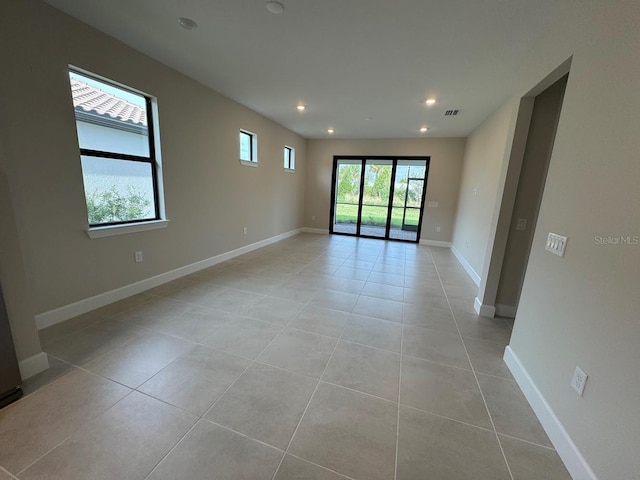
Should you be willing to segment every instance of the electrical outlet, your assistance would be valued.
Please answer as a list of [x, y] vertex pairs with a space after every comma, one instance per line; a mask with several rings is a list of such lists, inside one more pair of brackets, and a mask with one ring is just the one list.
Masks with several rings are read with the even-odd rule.
[[143, 255], [142, 251], [136, 251], [134, 255], [134, 258], [136, 263], [140, 263], [143, 262]]
[[248, 229], [245, 225], [245, 227], [243, 227], [243, 235], [247, 235], [248, 231]]
[[439, 202], [435, 201], [429, 201], [428, 203], [428, 207], [431, 208], [437, 208], [439, 204]]
[[315, 221], [315, 217], [316, 218], [314, 214], [311, 218], [312, 221]]
[[582, 396], [588, 376], [580, 367], [576, 366], [576, 367], [571, 383], [572, 388], [578, 393], [578, 395]]
[[521, 231], [527, 230], [526, 229], [527, 223], [527, 219], [520, 218], [517, 222], [516, 230]]
[[439, 227], [436, 227], [436, 232], [439, 232], [437, 233], [441, 232], [441, 227], [437, 226]]

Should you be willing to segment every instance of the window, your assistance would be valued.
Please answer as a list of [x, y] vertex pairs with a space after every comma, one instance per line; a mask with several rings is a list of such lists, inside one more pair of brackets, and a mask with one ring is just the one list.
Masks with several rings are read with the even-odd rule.
[[248, 162], [251, 164], [257, 164], [258, 160], [257, 155], [257, 136], [250, 132], [244, 130], [240, 130], [239, 138], [240, 142], [239, 144], [240, 148], [240, 158], [241, 162]]
[[71, 69], [69, 73], [80, 151], [85, 195], [90, 228], [156, 221], [161, 219], [161, 207], [159, 194], [160, 164], [157, 158], [154, 136], [154, 123], [151, 98], [127, 88]]
[[284, 150], [284, 168], [287, 170], [295, 170], [295, 149], [291, 147], [285, 145]]

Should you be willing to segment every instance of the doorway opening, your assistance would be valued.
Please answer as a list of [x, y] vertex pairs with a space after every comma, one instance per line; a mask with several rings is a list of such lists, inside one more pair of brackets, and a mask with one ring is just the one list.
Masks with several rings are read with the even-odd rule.
[[382, 157], [334, 156], [330, 233], [336, 234], [412, 242], [417, 243], [419, 239], [423, 215], [429, 164], [429, 157]]

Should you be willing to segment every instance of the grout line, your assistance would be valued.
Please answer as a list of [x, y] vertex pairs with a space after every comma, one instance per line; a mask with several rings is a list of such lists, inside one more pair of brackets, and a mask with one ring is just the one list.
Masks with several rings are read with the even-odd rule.
[[[479, 382], [478, 377], [472, 362], [462, 335], [455, 315], [445, 289], [445, 297], [449, 306], [449, 309], [454, 318], [454, 322], [458, 331], [458, 334], [463, 346], [466, 355], [472, 370], [479, 391], [494, 432], [496, 438], [511, 480], [515, 480], [501, 442], [492, 416], [489, 409], [486, 399]], [[442, 284], [442, 280], [440, 276], [439, 270], [436, 264], [430, 249], [428, 249], [435, 267], [436, 272]]]
[[398, 474], [398, 467], [399, 445], [400, 423], [401, 394], [402, 384], [402, 359], [403, 349], [404, 327], [402, 324], [401, 326], [400, 358], [398, 388], [398, 397], [397, 404], [398, 402], [397, 417], [396, 442], [395, 462], [394, 473], [394, 480], [397, 480]]
[[288, 455], [297, 459], [315, 466], [327, 471], [344, 478], [350, 480], [356, 480], [354, 478], [338, 472], [329, 468], [313, 462], [309, 460], [288, 452], [286, 452], [285, 457]]

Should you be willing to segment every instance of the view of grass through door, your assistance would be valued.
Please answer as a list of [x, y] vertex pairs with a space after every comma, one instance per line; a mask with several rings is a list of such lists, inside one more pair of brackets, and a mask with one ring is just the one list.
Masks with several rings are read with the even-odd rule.
[[418, 241], [423, 208], [428, 159], [423, 157], [414, 159], [383, 157], [369, 158], [339, 157], [334, 159], [334, 183], [331, 232], [345, 234], [413, 241]]

